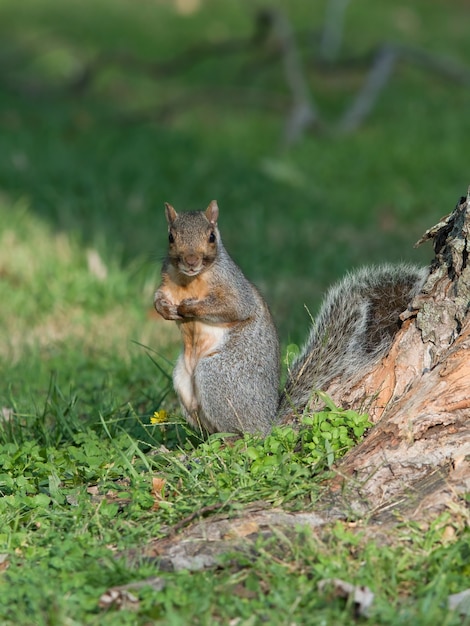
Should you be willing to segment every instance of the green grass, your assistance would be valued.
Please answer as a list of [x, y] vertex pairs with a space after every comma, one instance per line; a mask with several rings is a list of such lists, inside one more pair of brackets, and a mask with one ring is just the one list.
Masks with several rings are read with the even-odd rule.
[[[87, 90], [75, 96], [63, 86], [96, 55], [129, 52], [141, 62], [163, 62], [184, 53], [189, 48], [252, 35], [252, 3], [203, 1], [188, 15], [175, 9], [192, 3], [115, 0], [57, 2], [53, 0], [5, 0], [0, 7], [0, 619], [2, 625], [146, 624], [273, 624], [312, 623], [351, 624], [354, 607], [316, 591], [319, 580], [335, 576], [372, 587], [377, 597], [367, 624], [469, 624], [445, 608], [447, 595], [468, 588], [470, 541], [463, 508], [422, 527], [404, 523], [388, 547], [340, 522], [320, 538], [306, 531], [256, 543], [249, 558], [241, 554], [212, 571], [161, 573], [167, 586], [158, 592], [148, 587], [135, 592], [140, 602], [137, 611], [99, 608], [99, 598], [108, 588], [155, 575], [155, 563], [117, 557], [165, 534], [165, 528], [207, 505], [236, 510], [257, 499], [295, 510], [313, 510], [331, 461], [354, 443], [356, 434], [338, 421], [329, 431], [322, 416], [312, 417], [301, 435], [281, 429], [263, 442], [249, 437], [226, 445], [216, 436], [205, 442], [183, 425], [169, 379], [179, 343], [175, 325], [158, 320], [152, 310], [152, 298], [166, 244], [164, 200], [179, 209], [204, 208], [215, 197], [221, 208], [220, 228], [228, 250], [269, 300], [284, 344], [302, 342], [314, 311], [326, 286], [354, 265], [397, 260], [427, 262], [432, 251], [411, 248], [422, 232], [450, 210], [467, 187], [470, 89], [401, 62], [365, 125], [352, 135], [308, 134], [289, 150], [279, 147], [288, 93], [279, 64], [271, 60], [269, 48], [210, 57], [173, 75], [152, 75], [116, 62], [104, 63]], [[404, 6], [367, 0], [348, 8], [343, 57], [364, 53], [385, 41], [416, 45], [469, 64], [468, 9], [463, 2], [416, 0]], [[310, 86], [326, 120], [333, 125], [364, 79], [362, 68], [316, 71], [308, 62], [312, 49], [304, 36], [301, 50]], [[298, 32], [320, 29], [325, 3], [280, 2]], [[155, 511], [152, 478], [165, 478], [164, 500]], [[168, 423], [154, 426], [150, 419], [158, 409], [169, 412]], [[166, 116], [153, 114], [170, 103]]]

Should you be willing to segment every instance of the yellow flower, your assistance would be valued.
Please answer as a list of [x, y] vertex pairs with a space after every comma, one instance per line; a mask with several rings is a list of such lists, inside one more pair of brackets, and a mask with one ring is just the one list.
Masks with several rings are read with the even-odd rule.
[[161, 424], [167, 421], [167, 417], [168, 417], [167, 411], [162, 409], [162, 410], [154, 412], [153, 416], [150, 417], [150, 423], [154, 425], [157, 424]]

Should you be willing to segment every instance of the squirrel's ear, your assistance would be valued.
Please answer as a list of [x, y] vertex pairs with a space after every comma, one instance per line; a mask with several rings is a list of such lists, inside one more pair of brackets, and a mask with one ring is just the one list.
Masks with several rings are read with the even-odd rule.
[[171, 204], [165, 203], [165, 212], [168, 223], [170, 225], [174, 222], [177, 216], [177, 213]]
[[205, 214], [207, 218], [211, 224], [216, 225], [218, 220], [219, 210], [218, 205], [216, 200], [213, 200], [206, 209]]

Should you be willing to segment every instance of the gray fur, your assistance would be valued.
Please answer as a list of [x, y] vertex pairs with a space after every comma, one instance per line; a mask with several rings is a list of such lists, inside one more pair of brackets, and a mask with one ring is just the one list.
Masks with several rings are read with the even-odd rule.
[[258, 293], [254, 292], [256, 307], [256, 314], [244, 324], [233, 328], [222, 350], [216, 354], [200, 361], [195, 371], [195, 381], [201, 408], [199, 418], [208, 432], [256, 432], [265, 435], [270, 431], [276, 415], [280, 374], [278, 338], [269, 312], [266, 305]]
[[428, 273], [427, 269], [404, 264], [362, 268], [348, 275], [328, 291], [317, 316], [312, 325], [309, 337], [300, 354], [290, 368], [287, 381], [279, 402], [279, 418], [293, 411], [300, 413], [304, 410], [314, 390], [324, 389], [335, 377], [345, 381], [357, 378], [386, 354], [400, 325], [399, 315], [405, 310], [415, 295], [420, 291]]
[[211, 280], [213, 288], [222, 287], [225, 293], [223, 308], [205, 314], [202, 319], [207, 322], [215, 323], [236, 320], [242, 323], [233, 326], [221, 350], [215, 354], [200, 360], [195, 370], [194, 379], [200, 410], [197, 417], [203, 428], [209, 432], [258, 433], [265, 435], [269, 432], [275, 420], [279, 394], [280, 368], [278, 335], [269, 308], [256, 288], [245, 276], [226, 251], [219, 236], [217, 256], [214, 262]]

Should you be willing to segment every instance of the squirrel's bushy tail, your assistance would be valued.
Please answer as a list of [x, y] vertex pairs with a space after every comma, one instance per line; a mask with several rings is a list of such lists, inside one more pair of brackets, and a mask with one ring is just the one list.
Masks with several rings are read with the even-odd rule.
[[328, 291], [318, 314], [312, 325], [309, 337], [300, 354], [290, 368], [286, 385], [280, 399], [278, 415], [281, 419], [290, 412], [302, 413], [308, 403], [313, 391], [325, 388], [329, 382], [338, 377], [346, 382], [357, 378], [386, 354], [401, 324], [399, 316], [408, 306], [413, 297], [420, 291], [428, 273], [428, 269], [405, 264], [361, 268], [348, 275]]

